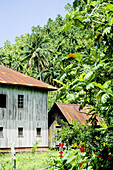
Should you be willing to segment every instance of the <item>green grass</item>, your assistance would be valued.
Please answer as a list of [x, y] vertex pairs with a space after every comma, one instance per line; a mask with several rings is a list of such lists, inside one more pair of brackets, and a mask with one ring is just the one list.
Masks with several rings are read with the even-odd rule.
[[[58, 153], [58, 151], [39, 151], [33, 154], [34, 153], [17, 153], [16, 156], [16, 163], [17, 167], [16, 170], [40, 170], [44, 168], [49, 166], [48, 161], [51, 157], [52, 156], [57, 155]], [[8, 170], [12, 169], [11, 154], [1, 154], [0, 152], [0, 163], [1, 165], [0, 170]], [[49, 170], [51, 170], [51, 168], [46, 169]], [[21, 164], [23, 165], [20, 165]], [[21, 166], [18, 166], [19, 165]]]

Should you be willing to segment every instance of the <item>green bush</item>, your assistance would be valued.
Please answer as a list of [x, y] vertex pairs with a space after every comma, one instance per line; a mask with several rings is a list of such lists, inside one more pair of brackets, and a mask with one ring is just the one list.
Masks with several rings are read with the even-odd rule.
[[31, 147], [31, 152], [34, 153], [38, 150], [37, 149], [39, 146], [40, 141], [35, 140], [37, 141], [34, 143], [32, 149]]
[[65, 164], [65, 168], [70, 166], [72, 168], [78, 167], [78, 169], [80, 168], [78, 164], [78, 158], [80, 154], [80, 149], [77, 148], [80, 148], [82, 145], [85, 149], [84, 155], [83, 153], [81, 160], [79, 159], [80, 163], [82, 160], [83, 165], [80, 167], [85, 168], [85, 167], [95, 169], [97, 170], [102, 169], [112, 169], [113, 167], [112, 163], [113, 161], [113, 143], [112, 136], [109, 129], [105, 123], [100, 123], [100, 127], [96, 126], [95, 127], [91, 125], [89, 127], [87, 124], [83, 125], [75, 121], [74, 123], [73, 121], [73, 126], [68, 126], [68, 124], [64, 123], [65, 125], [62, 130], [57, 132], [56, 137], [57, 138], [59, 137], [61, 142], [65, 143], [66, 147], [67, 145], [67, 149], [69, 148], [72, 150], [67, 150], [66, 153], [64, 151], [64, 157], [62, 158], [63, 162], [62, 161], [64, 167]]

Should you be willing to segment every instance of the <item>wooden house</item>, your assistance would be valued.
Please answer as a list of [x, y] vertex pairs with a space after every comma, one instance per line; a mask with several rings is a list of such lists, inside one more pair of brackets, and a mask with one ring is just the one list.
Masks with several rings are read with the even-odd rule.
[[39, 146], [40, 147], [44, 147], [44, 148], [48, 147], [48, 91], [56, 90], [56, 88], [50, 85], [23, 74], [13, 70], [5, 67], [5, 66], [0, 65], [0, 151], [8, 150], [11, 148], [11, 144], [13, 143], [15, 144], [15, 148], [20, 150], [23, 149], [27, 149], [31, 148], [36, 141], [40, 141]]
[[[89, 119], [91, 116], [90, 114], [89, 116], [85, 115], [89, 112], [88, 106], [87, 106], [83, 109], [79, 111], [79, 109], [80, 105], [76, 104], [57, 103], [55, 103], [49, 112], [48, 117], [48, 133], [49, 143], [49, 147], [54, 147], [58, 145], [57, 141], [55, 144], [54, 139], [55, 131], [62, 128], [62, 124], [61, 120], [63, 120], [63, 121], [68, 123], [70, 126], [72, 123], [72, 121], [77, 120], [78, 120], [79, 123], [85, 124], [85, 120]], [[102, 120], [98, 117], [97, 116], [97, 121], [99, 122]]]

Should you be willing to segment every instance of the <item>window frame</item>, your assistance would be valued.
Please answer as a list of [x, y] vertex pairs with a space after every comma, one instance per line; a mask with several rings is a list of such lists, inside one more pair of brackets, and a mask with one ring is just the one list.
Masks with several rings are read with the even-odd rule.
[[2, 126], [0, 126], [0, 138], [3, 138], [3, 131], [4, 131]]
[[[0, 97], [2, 97], [2, 101], [1, 103], [0, 101], [0, 108], [6, 108], [6, 94], [0, 94]], [[2, 105], [1, 104], [2, 103]]]
[[[23, 137], [24, 136], [24, 132], [23, 127], [18, 127], [18, 137]], [[23, 132], [22, 133], [22, 134], [19, 133]], [[23, 131], [20, 131], [21, 130]]]
[[61, 129], [62, 128], [61, 125], [56, 125], [56, 129]]
[[[41, 136], [41, 128], [37, 127], [36, 128], [36, 136], [39, 137]], [[39, 130], [40, 131], [38, 131], [38, 130]], [[39, 135], [38, 133], [39, 132]]]
[[18, 109], [23, 109], [24, 107], [24, 95], [20, 95], [19, 93], [18, 98]]

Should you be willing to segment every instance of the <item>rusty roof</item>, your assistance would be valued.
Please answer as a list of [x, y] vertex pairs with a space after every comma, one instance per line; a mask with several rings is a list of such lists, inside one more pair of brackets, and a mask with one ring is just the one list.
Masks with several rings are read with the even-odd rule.
[[57, 90], [57, 88], [48, 84], [38, 80], [26, 75], [21, 73], [8, 68], [2, 65], [0, 65], [0, 83], [7, 84], [20, 85], [27, 86], [31, 86], [41, 88], [47, 89], [49, 91], [53, 90]]
[[[79, 111], [79, 109], [80, 105], [78, 104], [73, 104], [59, 103], [55, 103], [58, 107], [70, 125], [71, 123], [72, 125], [72, 121], [77, 120], [79, 121], [79, 123], [85, 124], [85, 120], [89, 119], [91, 116], [91, 115], [86, 116], [88, 115], [86, 115], [89, 111], [88, 107], [90, 106], [87, 106], [83, 109]], [[101, 118], [97, 117], [98, 122], [102, 121], [101, 120]]]

